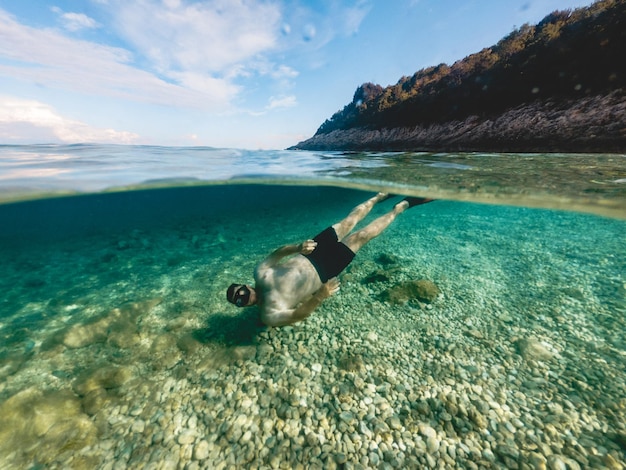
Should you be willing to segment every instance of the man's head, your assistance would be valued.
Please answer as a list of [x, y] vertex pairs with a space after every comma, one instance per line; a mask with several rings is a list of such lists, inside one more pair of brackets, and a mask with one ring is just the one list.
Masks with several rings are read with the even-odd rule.
[[250, 306], [256, 304], [256, 293], [253, 288], [247, 285], [243, 284], [231, 284], [227, 290], [227, 300], [238, 307], [245, 307]]

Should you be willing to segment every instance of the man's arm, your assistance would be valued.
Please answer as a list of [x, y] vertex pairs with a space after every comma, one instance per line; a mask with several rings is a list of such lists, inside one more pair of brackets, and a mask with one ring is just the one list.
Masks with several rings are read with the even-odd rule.
[[318, 243], [313, 240], [307, 240], [299, 244], [293, 244], [282, 246], [273, 252], [264, 260], [259, 264], [259, 268], [266, 269], [275, 266], [282, 258], [299, 253], [304, 255], [309, 254], [314, 250]]
[[264, 323], [269, 326], [277, 327], [289, 325], [303, 320], [312, 314], [315, 309], [327, 298], [339, 290], [339, 282], [336, 278], [332, 278], [308, 299], [297, 307], [297, 309], [278, 312], [273, 312], [267, 315], [261, 312], [261, 318]]

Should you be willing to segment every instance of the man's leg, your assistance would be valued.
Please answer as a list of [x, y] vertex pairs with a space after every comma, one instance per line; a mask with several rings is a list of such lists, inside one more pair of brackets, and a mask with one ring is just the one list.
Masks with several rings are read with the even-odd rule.
[[349, 234], [351, 230], [355, 227], [357, 223], [367, 216], [377, 202], [379, 202], [387, 198], [387, 194], [382, 192], [355, 207], [346, 218], [332, 226], [335, 230], [338, 238], [340, 241]]
[[406, 210], [409, 206], [409, 201], [403, 200], [394, 206], [392, 210], [386, 214], [374, 220], [368, 225], [345, 238], [342, 242], [350, 248], [355, 253], [367, 243], [374, 238], [381, 234], [395, 219], [398, 215]]

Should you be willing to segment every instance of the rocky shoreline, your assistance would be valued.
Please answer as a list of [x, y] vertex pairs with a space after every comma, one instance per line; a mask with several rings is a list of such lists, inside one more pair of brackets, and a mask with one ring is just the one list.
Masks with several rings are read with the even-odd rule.
[[399, 151], [469, 151], [512, 152], [560, 152], [623, 153], [626, 149], [626, 100], [622, 89], [610, 93], [561, 102], [541, 101], [521, 105], [496, 116], [486, 117], [470, 116], [464, 120], [418, 126], [375, 129], [364, 127], [334, 130], [328, 133], [320, 133], [290, 148], [294, 150]]

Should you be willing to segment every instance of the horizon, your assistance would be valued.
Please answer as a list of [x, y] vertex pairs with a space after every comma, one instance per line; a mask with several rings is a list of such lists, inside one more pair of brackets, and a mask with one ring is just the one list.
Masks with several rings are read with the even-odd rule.
[[587, 7], [593, 1], [557, 0], [501, 2], [402, 0], [402, 4], [361, 0], [352, 2], [318, 1], [255, 1], [111, 0], [23, 2], [0, 1], [0, 85], [0, 145], [114, 144], [282, 150], [312, 136], [324, 121], [351, 101], [355, 89], [366, 81], [387, 86], [428, 66], [453, 63], [494, 44], [523, 23], [535, 24], [553, 11]]

